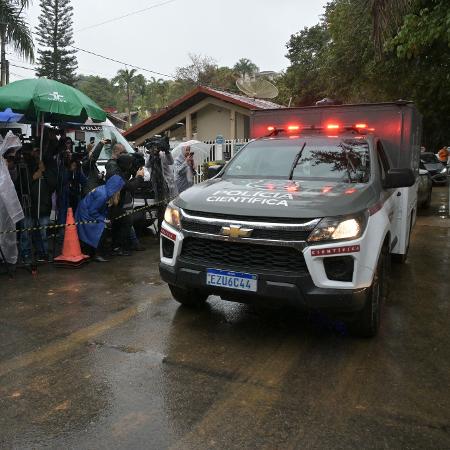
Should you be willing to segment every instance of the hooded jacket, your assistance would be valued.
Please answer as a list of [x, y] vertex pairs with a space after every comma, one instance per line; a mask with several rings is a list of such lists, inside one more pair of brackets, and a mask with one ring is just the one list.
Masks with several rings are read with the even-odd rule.
[[76, 221], [89, 221], [96, 220], [98, 223], [83, 224], [77, 226], [78, 230], [79, 239], [92, 247], [97, 248], [101, 238], [105, 226], [104, 222], [107, 216], [108, 210], [107, 202], [114, 194], [122, 189], [126, 182], [118, 175], [113, 175], [105, 184], [96, 188], [90, 192], [84, 197], [79, 204], [75, 215]]
[[187, 163], [184, 155], [180, 154], [175, 160], [174, 167], [174, 171], [176, 186], [179, 194], [194, 185], [194, 176], [196, 173], [194, 169]]

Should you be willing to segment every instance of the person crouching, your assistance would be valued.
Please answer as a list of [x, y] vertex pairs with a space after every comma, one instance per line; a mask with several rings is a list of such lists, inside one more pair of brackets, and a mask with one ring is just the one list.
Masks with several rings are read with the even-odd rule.
[[104, 247], [101, 244], [106, 219], [108, 214], [108, 207], [117, 206], [120, 198], [120, 191], [126, 183], [120, 175], [114, 175], [103, 185], [96, 188], [87, 194], [80, 202], [76, 211], [75, 217], [77, 222], [92, 221], [97, 221], [97, 223], [89, 223], [77, 225], [79, 238], [86, 248], [84, 251], [90, 255], [96, 262], [106, 262], [107, 260], [97, 253], [97, 247]]

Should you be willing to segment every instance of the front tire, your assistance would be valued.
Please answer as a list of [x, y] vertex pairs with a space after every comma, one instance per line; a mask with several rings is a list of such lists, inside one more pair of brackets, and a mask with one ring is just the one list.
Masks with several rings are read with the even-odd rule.
[[186, 289], [170, 284], [168, 285], [174, 299], [181, 304], [193, 308], [199, 308], [205, 304], [208, 296], [199, 292], [198, 290], [192, 289]]
[[388, 262], [389, 254], [386, 246], [384, 246], [380, 255], [376, 270], [375, 271], [372, 285], [369, 289], [364, 308], [359, 312], [355, 321], [350, 324], [350, 330], [354, 336], [369, 338], [376, 336], [380, 328], [382, 308], [383, 304], [388, 292], [388, 272], [389, 266]]

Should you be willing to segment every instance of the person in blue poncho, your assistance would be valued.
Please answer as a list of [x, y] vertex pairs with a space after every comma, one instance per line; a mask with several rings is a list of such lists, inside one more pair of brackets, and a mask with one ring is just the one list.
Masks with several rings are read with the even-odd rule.
[[87, 247], [86, 251], [95, 261], [102, 262], [108, 261], [101, 256], [96, 254], [96, 250], [99, 246], [105, 226], [104, 222], [108, 213], [108, 207], [119, 204], [120, 192], [125, 183], [122, 177], [118, 175], [113, 175], [105, 184], [94, 189], [85, 196], [79, 204], [75, 214], [76, 222], [97, 220], [97, 223], [77, 225], [79, 238]]

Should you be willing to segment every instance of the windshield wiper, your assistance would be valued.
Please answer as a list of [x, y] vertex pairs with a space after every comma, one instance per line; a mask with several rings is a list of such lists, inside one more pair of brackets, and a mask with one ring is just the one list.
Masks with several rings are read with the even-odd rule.
[[295, 169], [297, 166], [302, 155], [304, 149], [306, 145], [306, 140], [303, 145], [297, 154], [292, 165], [289, 175], [288, 179], [291, 180], [292, 180]]

